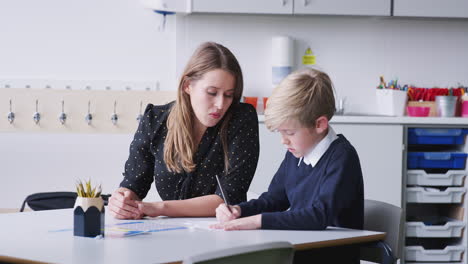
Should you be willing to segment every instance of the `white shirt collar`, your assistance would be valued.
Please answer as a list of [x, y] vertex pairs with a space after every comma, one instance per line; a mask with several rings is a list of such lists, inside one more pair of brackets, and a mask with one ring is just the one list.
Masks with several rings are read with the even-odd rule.
[[299, 159], [298, 166], [299, 166], [302, 160], [303, 160], [306, 165], [311, 165], [312, 167], [316, 167], [315, 166], [319, 160], [327, 150], [333, 141], [337, 139], [338, 137], [335, 132], [332, 128], [333, 127], [329, 126], [327, 135], [310, 151], [305, 155]]

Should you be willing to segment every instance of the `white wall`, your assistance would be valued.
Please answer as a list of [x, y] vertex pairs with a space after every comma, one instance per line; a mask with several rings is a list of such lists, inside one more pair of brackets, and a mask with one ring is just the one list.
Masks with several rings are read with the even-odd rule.
[[3, 0], [0, 3], [0, 79], [10, 79], [14, 78], [27, 79], [93, 80], [160, 81], [161, 89], [172, 89], [175, 77], [175, 34], [174, 17], [168, 17], [167, 29], [163, 32], [158, 31], [161, 16], [141, 6], [137, 0], [17, 0], [13, 1]]
[[0, 160], [1, 168], [0, 177], [2, 181], [2, 187], [0, 208], [19, 208], [23, 200], [27, 195], [37, 192], [60, 191], [75, 191], [75, 181], [79, 179], [84, 180], [91, 179], [93, 183], [102, 183], [104, 193], [112, 193], [116, 188], [122, 179], [122, 174], [125, 160], [128, 156], [128, 148], [133, 135], [125, 134], [89, 135], [79, 134], [54, 134], [4, 133], [0, 136]]
[[184, 30], [183, 34], [177, 33], [180, 63], [176, 67], [182, 66], [184, 60], [192, 51], [199, 43], [208, 40], [220, 42], [229, 47], [238, 58], [245, 75], [245, 95], [268, 96], [271, 92], [271, 37], [275, 35], [289, 35], [297, 40], [296, 51], [297, 66], [300, 66], [300, 59], [309, 44], [317, 58], [317, 62], [321, 69], [329, 73], [335, 85], [338, 95], [347, 97], [345, 110], [349, 112], [375, 112], [374, 89], [379, 83], [379, 76], [384, 75], [387, 80], [398, 77], [401, 82], [424, 87], [443, 86], [455, 86], [459, 83], [468, 84], [468, 20], [444, 19], [432, 19], [328, 16], [218, 15], [198, 14], [184, 17], [183, 22], [179, 23], [177, 29]]

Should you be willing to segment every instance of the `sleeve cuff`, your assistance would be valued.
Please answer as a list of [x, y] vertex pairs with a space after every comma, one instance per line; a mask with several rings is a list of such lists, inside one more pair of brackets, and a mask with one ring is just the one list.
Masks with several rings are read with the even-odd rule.
[[239, 204], [238, 204], [241, 209], [241, 217], [246, 217], [251, 216], [257, 214], [253, 208], [247, 203], [249, 202], [243, 202]]
[[134, 192], [138, 197], [139, 198], [142, 200], [146, 197], [146, 195], [137, 191], [133, 186], [134, 185], [130, 186], [131, 184], [126, 183], [122, 182], [119, 187], [126, 188]]

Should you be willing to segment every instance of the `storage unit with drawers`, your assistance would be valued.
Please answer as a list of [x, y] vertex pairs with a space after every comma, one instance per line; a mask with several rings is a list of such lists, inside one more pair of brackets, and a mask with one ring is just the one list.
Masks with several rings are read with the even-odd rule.
[[456, 127], [407, 127], [406, 162], [406, 218], [404, 263], [466, 263], [467, 244], [466, 233], [466, 190], [465, 179], [467, 175], [466, 164], [468, 148], [465, 139], [468, 129]]

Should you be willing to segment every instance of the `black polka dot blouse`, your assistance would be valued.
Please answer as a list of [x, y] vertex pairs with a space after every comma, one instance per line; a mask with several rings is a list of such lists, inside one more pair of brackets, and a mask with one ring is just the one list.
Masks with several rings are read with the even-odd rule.
[[233, 114], [228, 127], [228, 153], [230, 168], [227, 174], [224, 173], [224, 154], [222, 146], [220, 131], [220, 121], [216, 126], [207, 128], [200, 142], [194, 158], [196, 168], [193, 172], [173, 173], [168, 171], [164, 161], [164, 143], [167, 132], [166, 120], [173, 103], [160, 106], [148, 105], [130, 147], [130, 153], [124, 169], [124, 178], [120, 185], [134, 191], [141, 199], [145, 198], [154, 180], [157, 191], [163, 200], [176, 200], [185, 199], [207, 195], [216, 194], [222, 197], [214, 175], [218, 175], [229, 204], [235, 204], [246, 201], [246, 195], [255, 172], [259, 155], [258, 119], [255, 109], [251, 105], [242, 103], [231, 106]]

